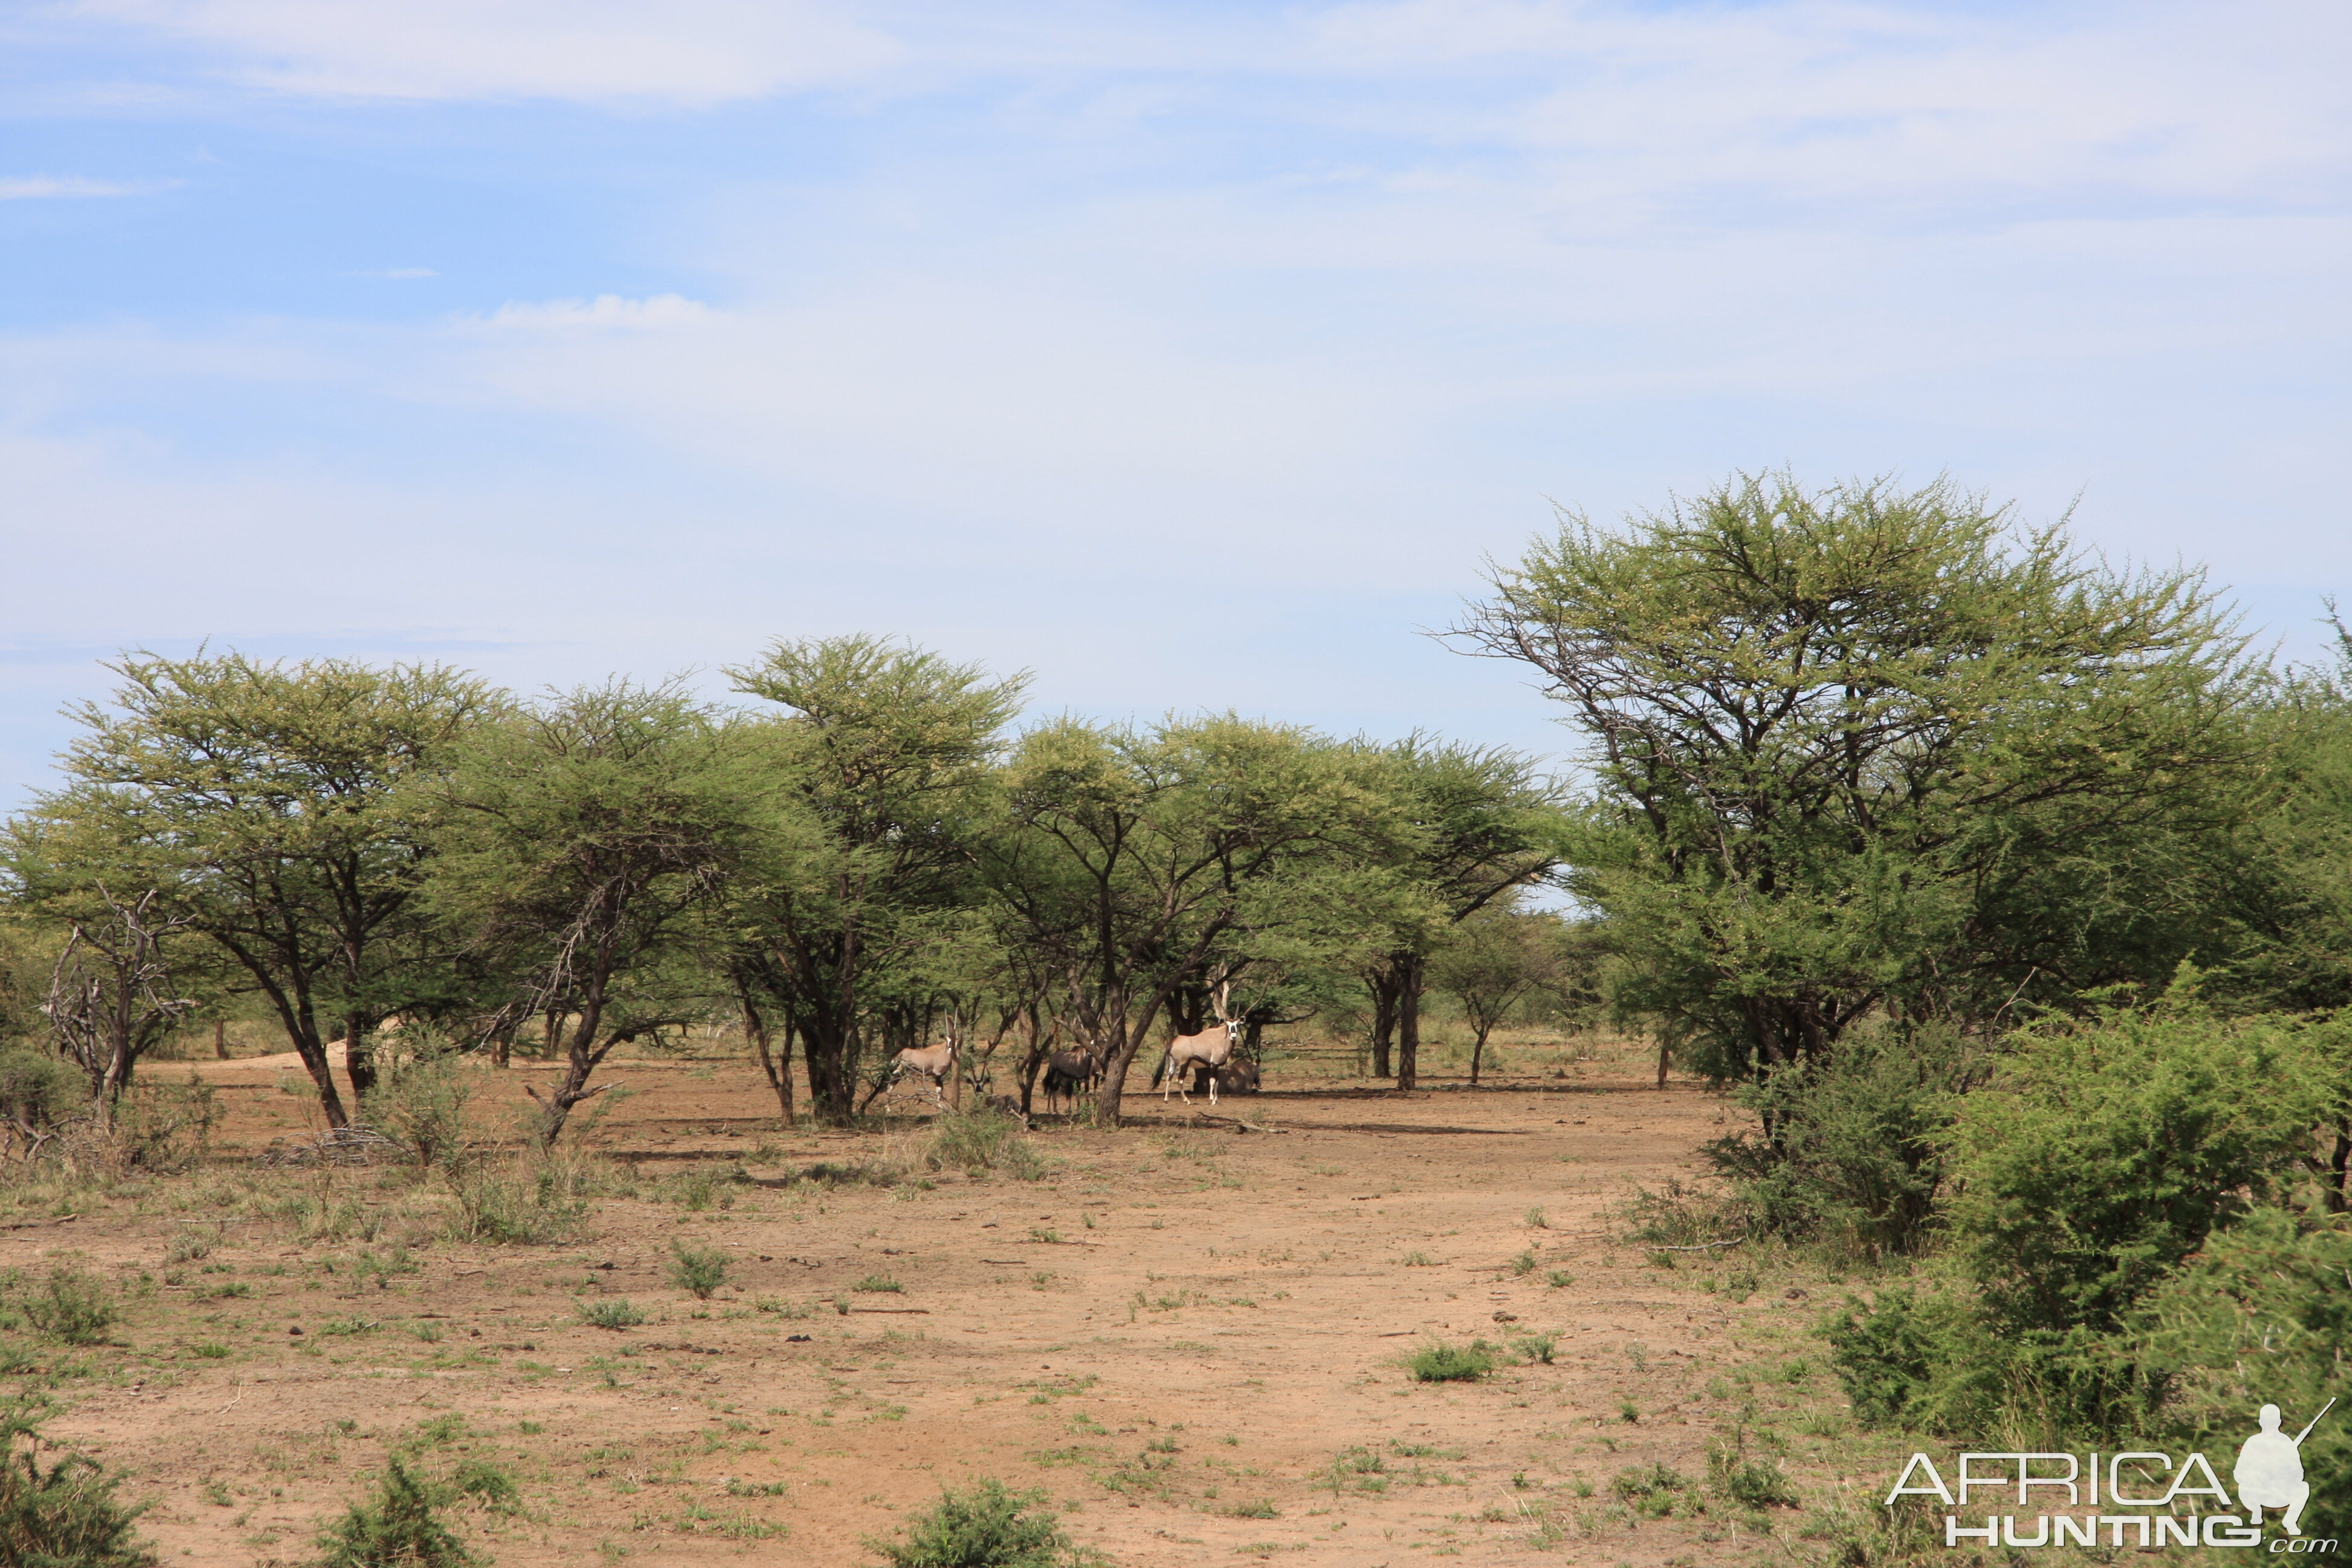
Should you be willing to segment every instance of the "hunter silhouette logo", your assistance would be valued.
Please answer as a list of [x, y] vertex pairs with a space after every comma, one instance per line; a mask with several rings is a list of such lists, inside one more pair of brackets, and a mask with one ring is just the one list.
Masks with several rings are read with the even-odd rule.
[[1891, 1509], [1906, 1497], [1932, 1498], [1943, 1505], [1942, 1532], [1947, 1548], [1969, 1543], [2009, 1549], [2074, 1546], [2263, 1548], [2264, 1510], [2277, 1511], [2284, 1534], [2267, 1542], [2266, 1555], [2335, 1555], [2340, 1542], [2302, 1534], [2302, 1515], [2314, 1492], [2305, 1474], [2302, 1446], [2337, 1401], [2332, 1397], [2299, 1433], [2284, 1433], [2280, 1406], [2264, 1404], [2257, 1414], [2258, 1429], [2241, 1445], [2231, 1474], [2235, 1497], [2201, 1452], [2180, 1457], [2146, 1448], [2078, 1455], [2060, 1452], [1962, 1452], [1948, 1482], [1927, 1453], [1913, 1453], [1885, 1500]]
[[2300, 1446], [2336, 1401], [2333, 1398], [2293, 1439], [2280, 1432], [2281, 1412], [2276, 1405], [2263, 1404], [2258, 1414], [2259, 1430], [2242, 1444], [2232, 1473], [2242, 1506], [2246, 1510], [2250, 1524], [2260, 1526], [2263, 1508], [2284, 1509], [2284, 1527], [2289, 1535], [2300, 1535], [2300, 1515], [2312, 1489], [2304, 1476]]

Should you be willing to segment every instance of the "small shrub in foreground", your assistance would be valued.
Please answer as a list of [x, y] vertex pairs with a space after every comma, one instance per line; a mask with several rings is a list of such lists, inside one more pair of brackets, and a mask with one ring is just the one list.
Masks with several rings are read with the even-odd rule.
[[415, 1477], [396, 1458], [388, 1459], [386, 1474], [374, 1500], [355, 1504], [319, 1538], [323, 1552], [318, 1568], [472, 1568], [479, 1562], [437, 1517], [446, 1499], [439, 1490]]
[[1046, 1164], [1028, 1140], [1018, 1119], [985, 1109], [967, 1114], [951, 1113], [940, 1119], [923, 1159], [928, 1167], [934, 1170], [955, 1168], [974, 1175], [999, 1169], [1022, 1180], [1037, 1180], [1046, 1173]]
[[450, 1173], [450, 1188], [457, 1205], [447, 1229], [453, 1240], [509, 1245], [542, 1245], [567, 1239], [576, 1234], [586, 1218], [587, 1205], [568, 1194], [563, 1173], [552, 1168], [534, 1170], [519, 1162], [513, 1169], [477, 1166]]
[[19, 1407], [0, 1411], [0, 1562], [35, 1565], [69, 1565], [73, 1568], [152, 1568], [158, 1559], [133, 1533], [133, 1523], [143, 1507], [122, 1504], [113, 1494], [121, 1478], [103, 1476], [98, 1463], [79, 1455], [68, 1455], [45, 1470], [35, 1455], [40, 1435], [30, 1415]]
[[575, 1306], [582, 1319], [593, 1326], [615, 1331], [640, 1325], [648, 1321], [647, 1314], [624, 1298], [607, 1300], [583, 1301], [575, 1300]]
[[707, 1300], [726, 1282], [730, 1262], [722, 1250], [690, 1244], [679, 1239], [672, 1239], [673, 1258], [668, 1270], [668, 1279], [673, 1286]]
[[1662, 1462], [1623, 1469], [1611, 1483], [1611, 1490], [1640, 1517], [1661, 1518], [1671, 1516], [1688, 1497], [1691, 1482]]
[[1717, 1493], [1748, 1509], [1761, 1510], [1769, 1507], [1796, 1507], [1800, 1500], [1793, 1485], [1774, 1459], [1750, 1459], [1745, 1455], [1743, 1432], [1730, 1449], [1712, 1445], [1708, 1452], [1709, 1483]]
[[24, 1316], [36, 1329], [71, 1345], [100, 1344], [120, 1315], [118, 1307], [109, 1300], [101, 1282], [78, 1266], [61, 1265], [52, 1270], [40, 1290], [27, 1296], [20, 1304]]
[[969, 1489], [946, 1489], [936, 1506], [908, 1521], [903, 1542], [866, 1541], [894, 1568], [1055, 1568], [1082, 1560], [1051, 1512], [1041, 1511], [1044, 1491], [1011, 1492], [995, 1478], [986, 1478]]
[[1465, 1348], [1443, 1344], [1430, 1346], [1413, 1354], [1408, 1365], [1415, 1380], [1425, 1383], [1455, 1381], [1476, 1382], [1489, 1374], [1495, 1368], [1496, 1358], [1493, 1348], [1481, 1340]]

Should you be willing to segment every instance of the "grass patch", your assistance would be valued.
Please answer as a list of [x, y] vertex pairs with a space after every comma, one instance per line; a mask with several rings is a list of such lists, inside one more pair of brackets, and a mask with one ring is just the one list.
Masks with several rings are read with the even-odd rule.
[[1689, 1480], [1661, 1462], [1625, 1469], [1611, 1481], [1611, 1490], [1639, 1517], [1664, 1518], [1674, 1514], [1679, 1506], [1687, 1511], [1696, 1500]]
[[865, 1544], [894, 1568], [1058, 1568], [1087, 1561], [1091, 1554], [1081, 1555], [1060, 1528], [1055, 1515], [1043, 1510], [1044, 1491], [1013, 1492], [994, 1478], [985, 1478], [969, 1489], [946, 1489], [936, 1505], [908, 1520], [901, 1541], [867, 1540]]
[[0, 1412], [0, 1552], [9, 1563], [72, 1565], [76, 1568], [152, 1568], [158, 1559], [135, 1535], [132, 1525], [142, 1508], [121, 1502], [114, 1494], [121, 1477], [104, 1475], [99, 1463], [77, 1454], [68, 1454], [45, 1469], [35, 1455], [43, 1439], [29, 1414], [21, 1406]]
[[1027, 1182], [1045, 1177], [1048, 1168], [1018, 1119], [985, 1108], [967, 1114], [951, 1113], [940, 1119], [923, 1159], [931, 1170], [958, 1169], [973, 1177], [998, 1171]]
[[319, 1568], [471, 1568], [478, 1562], [439, 1518], [449, 1494], [412, 1474], [397, 1458], [391, 1458], [377, 1494], [370, 1502], [352, 1504], [344, 1516], [320, 1535]]
[[723, 1250], [693, 1245], [676, 1237], [671, 1244], [673, 1257], [667, 1274], [671, 1285], [701, 1300], [709, 1300], [727, 1280], [731, 1263]]
[[903, 1293], [904, 1286], [890, 1276], [877, 1274], [866, 1277], [854, 1283], [851, 1288], [853, 1291], [867, 1293]]
[[1415, 1381], [1426, 1383], [1481, 1381], [1492, 1373], [1496, 1363], [1495, 1349], [1481, 1340], [1465, 1348], [1438, 1343], [1413, 1353], [1407, 1364]]
[[68, 1344], [82, 1346], [101, 1343], [120, 1316], [119, 1308], [109, 1299], [101, 1282], [77, 1265], [61, 1265], [52, 1269], [41, 1287], [17, 1303], [26, 1320], [41, 1332]]
[[582, 1319], [593, 1326], [615, 1331], [641, 1325], [649, 1321], [648, 1315], [624, 1298], [594, 1301], [575, 1301], [575, 1306]]

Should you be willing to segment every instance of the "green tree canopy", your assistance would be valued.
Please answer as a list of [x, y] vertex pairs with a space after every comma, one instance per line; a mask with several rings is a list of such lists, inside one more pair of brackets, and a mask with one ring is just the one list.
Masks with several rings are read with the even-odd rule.
[[693, 1021], [719, 986], [710, 916], [773, 824], [773, 784], [740, 735], [673, 687], [646, 688], [620, 682], [577, 691], [479, 729], [457, 757], [446, 783], [430, 792], [442, 851], [430, 865], [430, 906], [516, 984], [510, 1008], [557, 1016], [565, 1075], [543, 1104], [539, 1137], [551, 1144], [576, 1106], [599, 1092], [589, 1079], [616, 1046]]
[[1391, 805], [1371, 784], [1358, 752], [1301, 730], [1223, 716], [1170, 721], [1149, 730], [1060, 719], [1024, 734], [1004, 774], [1009, 825], [992, 848], [991, 888], [1012, 919], [1014, 942], [1045, 952], [1066, 989], [1066, 1009], [1085, 1041], [1102, 1052], [1108, 1073], [1096, 1114], [1116, 1126], [1128, 1071], [1158, 1020], [1171, 1015], [1183, 989], [1202, 984], [1239, 934], [1273, 919], [1268, 885], [1340, 860], [1381, 857], [1383, 837], [1394, 829]]
[[402, 786], [443, 766], [454, 744], [500, 704], [491, 688], [441, 666], [374, 668], [340, 659], [267, 664], [236, 653], [181, 660], [140, 654], [111, 667], [125, 681], [110, 704], [88, 703], [73, 712], [82, 729], [64, 760], [65, 787], [38, 797], [17, 842], [39, 841], [46, 868], [37, 898], [62, 909], [102, 884], [126, 898], [158, 890], [158, 913], [204, 933], [268, 1001], [313, 1079], [331, 1125], [349, 1120], [325, 1048], [337, 1032], [350, 1042], [349, 1070], [355, 1093], [373, 1084], [367, 1036], [387, 1014], [436, 1000], [450, 981], [449, 952], [415, 902], [432, 842]]
[[1495, 592], [1459, 628], [1475, 648], [1532, 665], [1591, 742], [1594, 825], [1578, 852], [1572, 889], [1610, 921], [1630, 1004], [1700, 1045], [1699, 1066], [1733, 1077], [1822, 1049], [1866, 1013], [1989, 1018], [2013, 1000], [2068, 998], [2116, 981], [2161, 982], [2210, 929], [2195, 869], [2200, 837], [2235, 818], [2261, 755], [2244, 718], [2259, 685], [2224, 613], [2194, 571], [2120, 573], [2076, 550], [2061, 527], [2019, 530], [2003, 511], [1942, 481], [1914, 491], [1876, 481], [1810, 491], [1780, 474], [1744, 479], [1606, 531], [1576, 516], [1493, 579]]
[[754, 724], [793, 830], [774, 839], [792, 852], [740, 882], [731, 902], [739, 977], [776, 997], [803, 1047], [817, 1115], [837, 1125], [852, 1116], [866, 1033], [906, 997], [894, 982], [942, 939], [941, 916], [978, 896], [974, 841], [987, 815], [982, 796], [1026, 678], [992, 679], [980, 668], [881, 639], [861, 636], [774, 644], [761, 663], [729, 670], [737, 689], [788, 709], [783, 718]]

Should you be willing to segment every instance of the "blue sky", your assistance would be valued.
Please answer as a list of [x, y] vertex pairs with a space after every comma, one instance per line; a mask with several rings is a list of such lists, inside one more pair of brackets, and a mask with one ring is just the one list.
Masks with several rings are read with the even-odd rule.
[[1517, 3], [796, 5], [772, 0], [81, 0], [0, 5], [0, 503], [10, 587], [0, 640], [0, 794], [37, 786], [68, 730], [57, 709], [107, 688], [98, 661], [123, 646], [455, 660], [524, 688], [740, 661], [773, 637], [873, 629], [1035, 676], [1039, 703], [1108, 714], [1215, 706], [1384, 734], [1419, 727], [1555, 752], [1566, 739], [1512, 668], [1454, 656], [1425, 636], [1564, 502], [1608, 518], [1748, 468], [1957, 478], [2046, 520], [2073, 506], [2084, 539], [2121, 557], [2206, 563], [2291, 655], [2315, 653], [2323, 597], [2352, 598], [2352, 533], [2338, 473], [2347, 447], [2352, 13], [2335, 0], [2231, 5]]

